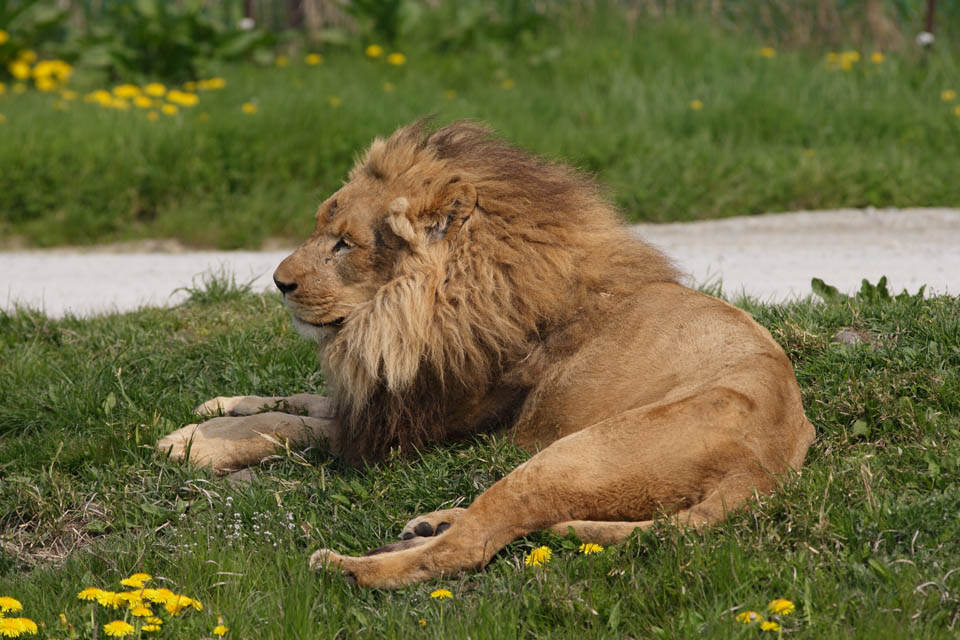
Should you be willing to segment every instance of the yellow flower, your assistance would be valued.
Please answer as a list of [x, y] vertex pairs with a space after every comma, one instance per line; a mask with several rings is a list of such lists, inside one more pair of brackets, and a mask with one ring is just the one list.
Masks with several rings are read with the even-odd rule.
[[116, 637], [124, 637], [132, 634], [135, 632], [135, 628], [130, 624], [122, 620], [116, 620], [104, 625], [103, 630], [107, 636]]
[[385, 82], [383, 86], [384, 93], [385, 92], [390, 93], [395, 91], [396, 87], [397, 86], [393, 83], [389, 82]]
[[60, 613], [59, 616], [59, 620], [61, 625], [66, 627], [67, 625], [68, 627], [68, 621], [64, 613]]
[[61, 98], [68, 101], [72, 101], [77, 99], [78, 95], [75, 91], [69, 90], [62, 90], [60, 93]]
[[748, 610], [737, 614], [736, 619], [739, 622], [746, 624], [763, 621], [763, 617], [757, 612], [752, 610]]
[[35, 622], [27, 618], [6, 618], [0, 617], [0, 636], [5, 637], [18, 637], [24, 633], [37, 634], [38, 628]]
[[17, 56], [17, 60], [25, 61], [28, 64], [33, 64], [37, 60], [37, 56], [36, 52], [32, 50], [26, 49], [19, 52]]
[[229, 630], [229, 628], [221, 624], [219, 624], [212, 629], [212, 634], [216, 635], [221, 637], [227, 634]]
[[365, 52], [366, 56], [370, 58], [377, 58], [383, 55], [383, 49], [380, 45], [372, 44], [366, 47]]
[[171, 590], [164, 588], [147, 588], [142, 590], [142, 597], [146, 600], [156, 603], [164, 604], [176, 595]]
[[10, 612], [20, 611], [24, 608], [21, 603], [13, 597], [5, 596], [0, 596], [0, 611], [5, 612], [3, 613]]
[[141, 626], [141, 630], [145, 632], [158, 632], [163, 628], [157, 624], [149, 624], [142, 627]]
[[215, 77], [205, 80], [199, 81], [198, 86], [201, 90], [216, 90], [223, 89], [226, 85], [226, 80], [221, 77]]
[[73, 68], [66, 62], [59, 60], [40, 61], [33, 69], [32, 73], [35, 78], [47, 78], [62, 83], [67, 81], [73, 72]]
[[151, 111], [146, 114], [147, 119], [151, 121], [155, 121], [159, 118], [159, 114], [155, 111]]
[[516, 84], [514, 80], [510, 78], [507, 78], [501, 81], [501, 87], [506, 90], [509, 90], [515, 88]]
[[88, 587], [83, 590], [76, 595], [78, 599], [91, 601], [96, 600], [102, 592], [104, 591], [100, 589], [95, 587]]
[[422, 628], [425, 628], [427, 626], [427, 622], [424, 618], [420, 618], [418, 621], [418, 622]]
[[334, 108], [338, 108], [342, 104], [342, 100], [339, 97], [335, 96], [331, 96], [328, 100], [330, 106]]
[[452, 592], [446, 589], [437, 589], [430, 593], [430, 598], [439, 599], [443, 599], [452, 598], [453, 596]]
[[164, 621], [161, 618], [157, 617], [148, 617], [145, 621], [146, 623], [154, 625], [162, 625]]
[[860, 62], [861, 57], [858, 51], [844, 51], [839, 56], [840, 68], [844, 71], [850, 71], [855, 63]]
[[773, 621], [763, 621], [760, 626], [761, 630], [766, 631], [770, 631], [779, 632], [781, 628], [777, 622]]
[[38, 90], [44, 92], [51, 92], [57, 89], [59, 85], [55, 79], [45, 76], [35, 78], [35, 85]]
[[15, 78], [19, 80], [23, 80], [28, 79], [31, 75], [31, 69], [29, 63], [20, 60], [16, 60], [8, 65], [8, 69]]
[[406, 57], [403, 53], [397, 52], [393, 52], [387, 56], [386, 60], [388, 64], [395, 66], [403, 66], [407, 61]]
[[287, 56], [282, 55], [278, 55], [275, 59], [275, 65], [278, 67], [285, 67], [289, 65], [289, 60]]
[[153, 616], [153, 612], [147, 605], [140, 604], [133, 607], [130, 611], [131, 615], [144, 618]]
[[956, 116], [960, 117], [960, 105], [954, 107], [953, 111]]
[[0, 45], [1, 45], [5, 43], [9, 40], [9, 34], [4, 30], [0, 29]]
[[600, 553], [604, 551], [604, 546], [594, 543], [584, 543], [579, 546], [579, 551], [586, 555]]
[[166, 88], [163, 84], [154, 82], [156, 83], [151, 83], [145, 86], [143, 90], [147, 95], [154, 97], [162, 97], [166, 92]]
[[198, 83], [194, 81], [188, 81], [183, 84], [184, 90], [188, 92], [193, 92], [197, 91]]
[[181, 106], [188, 107], [195, 106], [198, 102], [198, 96], [194, 93], [189, 93], [176, 90], [172, 90], [167, 94], [166, 99], [170, 102]]
[[[153, 100], [149, 97], [145, 95], [137, 95], [133, 100], [134, 105], [140, 108], [147, 109], [153, 107]], [[130, 579], [121, 580], [121, 584], [127, 586], [132, 586], [141, 587], [143, 584], [133, 585], [127, 585], [127, 581]]]
[[540, 547], [533, 549], [525, 559], [525, 564], [528, 566], [540, 566], [549, 562], [552, 556], [552, 550], [546, 546], [540, 546]]
[[703, 110], [704, 104], [700, 99], [695, 99], [689, 102], [689, 106], [692, 110], [696, 111]]
[[0, 124], [4, 124], [6, 121], [6, 116], [2, 114], [0, 114]]
[[763, 47], [758, 52], [761, 57], [769, 59], [776, 57], [776, 51], [771, 47]]
[[127, 100], [119, 99], [113, 99], [110, 104], [106, 106], [120, 110], [128, 110], [130, 105]]
[[304, 60], [307, 65], [314, 66], [319, 65], [323, 63], [323, 56], [319, 54], [315, 53], [310, 53], [306, 55]]
[[[112, 101], [112, 95], [108, 92], [104, 90], [99, 90], [89, 93], [84, 96], [84, 102], [91, 103], [98, 103], [104, 106], [109, 105]], [[91, 589], [96, 589], [92, 587], [84, 591], [88, 591]]]
[[178, 114], [178, 108], [175, 104], [163, 104], [160, 108], [162, 113], [166, 115], [171, 116]]
[[258, 111], [257, 105], [251, 102], [245, 102], [241, 107], [243, 113], [250, 115], [256, 114]]
[[444, 98], [448, 100], [452, 100], [456, 98], [457, 94], [455, 90], [451, 89], [448, 89], [444, 91]]
[[883, 53], [878, 51], [874, 51], [871, 56], [871, 62], [874, 64], [879, 64], [883, 63], [885, 58]]
[[796, 608], [793, 602], [789, 600], [781, 598], [778, 598], [771, 601], [768, 605], [768, 610], [773, 614], [784, 615], [788, 615], [794, 612]]
[[941, 92], [941, 100], [945, 102], [950, 102], [956, 99], [957, 95], [956, 90], [948, 89]]
[[121, 594], [109, 591], [100, 591], [96, 596], [96, 600], [101, 606], [108, 607], [117, 608], [126, 602]]
[[165, 603], [165, 607], [168, 612], [174, 616], [178, 615], [184, 609], [191, 606], [198, 611], [202, 610], [202, 604], [198, 601], [184, 595], [175, 595]]
[[[113, 94], [117, 97], [123, 99], [129, 99], [139, 95], [141, 92], [140, 88], [135, 85], [129, 84], [123, 84], [113, 88]], [[120, 584], [123, 584], [122, 580]]]

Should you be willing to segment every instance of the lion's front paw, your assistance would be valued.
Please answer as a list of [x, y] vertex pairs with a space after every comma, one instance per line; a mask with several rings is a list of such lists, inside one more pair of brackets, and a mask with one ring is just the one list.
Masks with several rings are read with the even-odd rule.
[[400, 535], [400, 539], [407, 540], [416, 537], [427, 537], [439, 535], [448, 529], [467, 509], [461, 508], [453, 508], [437, 511], [414, 518], [407, 522]]
[[197, 415], [214, 417], [219, 415], [230, 416], [247, 416], [273, 409], [277, 405], [278, 398], [254, 396], [218, 396], [199, 405], [194, 411]]
[[270, 412], [243, 417], [221, 417], [183, 427], [160, 439], [156, 446], [162, 452], [170, 452], [171, 458], [179, 460], [188, 459], [199, 466], [209, 466], [220, 473], [258, 464], [262, 460], [273, 453], [287, 441], [304, 444], [325, 439], [333, 449], [337, 439], [336, 425], [333, 421], [292, 415], [276, 412]]

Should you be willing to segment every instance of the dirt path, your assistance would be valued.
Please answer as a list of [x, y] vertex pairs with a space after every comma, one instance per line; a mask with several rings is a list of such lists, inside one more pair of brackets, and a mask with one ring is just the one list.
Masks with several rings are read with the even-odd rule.
[[[693, 284], [722, 281], [724, 293], [733, 298], [741, 293], [772, 302], [809, 295], [811, 277], [818, 277], [848, 293], [857, 290], [863, 277], [875, 282], [886, 274], [892, 291], [915, 291], [925, 283], [930, 291], [960, 294], [960, 209], [909, 209], [901, 210], [847, 210], [764, 215], [703, 222], [634, 226], [642, 236], [668, 253], [690, 277]], [[199, 282], [203, 273], [224, 269], [234, 274], [238, 281], [252, 281], [257, 290], [270, 288], [273, 269], [290, 251], [179, 252], [169, 243], [153, 243], [146, 252], [114, 247], [106, 250], [76, 250], [66, 249], [0, 252], [0, 307], [9, 309], [20, 303], [57, 317], [69, 313], [86, 315], [179, 303], [187, 294], [179, 289]]]

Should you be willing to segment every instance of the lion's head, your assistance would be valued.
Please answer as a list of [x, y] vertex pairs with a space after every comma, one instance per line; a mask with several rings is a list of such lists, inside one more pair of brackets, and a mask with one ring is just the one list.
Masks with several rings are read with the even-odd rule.
[[676, 273], [661, 255], [628, 235], [595, 183], [567, 167], [547, 162], [510, 146], [476, 123], [458, 122], [429, 133], [421, 121], [374, 142], [352, 170], [347, 183], [319, 206], [314, 234], [276, 269], [274, 278], [301, 334], [318, 342], [326, 376], [341, 407], [348, 457], [377, 458], [392, 446], [415, 446], [444, 437], [448, 406], [485, 391], [500, 376], [531, 356], [575, 317], [583, 315], [594, 294], [610, 295], [618, 286], [617, 273], [630, 273], [635, 287], [638, 262], [649, 280], [672, 280]]

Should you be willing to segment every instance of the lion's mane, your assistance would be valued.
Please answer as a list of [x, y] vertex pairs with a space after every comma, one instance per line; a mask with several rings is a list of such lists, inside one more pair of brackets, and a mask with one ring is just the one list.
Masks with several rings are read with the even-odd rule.
[[484, 428], [500, 427], [514, 418], [520, 401], [539, 375], [574, 352], [603, 316], [603, 301], [647, 282], [675, 280], [678, 273], [664, 256], [629, 233], [597, 184], [581, 173], [510, 146], [480, 125], [460, 121], [430, 133], [422, 121], [374, 142], [352, 170], [351, 179], [362, 174], [390, 184], [416, 185], [416, 191], [405, 196], [411, 207], [428, 216], [443, 186], [462, 181], [476, 187], [477, 207], [439, 242], [413, 244], [398, 261], [392, 279], [370, 300], [351, 312], [339, 333], [321, 346], [321, 361], [339, 406], [344, 456], [353, 461], [381, 459], [392, 447], [407, 450], [456, 435], [458, 426], [445, 423], [452, 410], [510, 380], [516, 388], [513, 405], [500, 408]]

